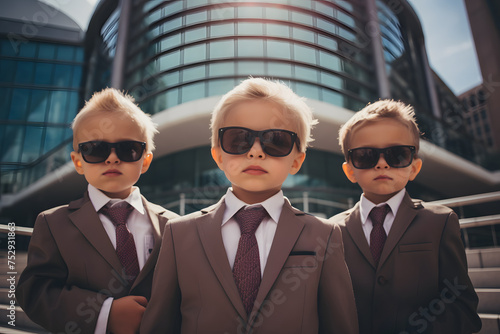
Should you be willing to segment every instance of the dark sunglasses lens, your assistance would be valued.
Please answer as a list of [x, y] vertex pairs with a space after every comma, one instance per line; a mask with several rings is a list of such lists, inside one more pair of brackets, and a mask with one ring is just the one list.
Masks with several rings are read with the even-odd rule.
[[413, 156], [412, 155], [412, 151], [409, 147], [401, 146], [391, 147], [386, 149], [385, 154], [385, 159], [389, 166], [396, 168], [403, 168], [408, 166], [411, 164]]
[[108, 144], [103, 142], [88, 142], [80, 145], [80, 150], [83, 157], [86, 162], [93, 163], [97, 163], [102, 162], [106, 160], [110, 153], [110, 148]]
[[264, 132], [262, 136], [262, 140], [261, 144], [265, 153], [271, 156], [279, 157], [288, 155], [293, 148], [293, 137], [291, 133], [284, 131], [276, 130]]
[[130, 141], [126, 141], [117, 143], [116, 148], [116, 153], [119, 159], [124, 162], [131, 162], [138, 161], [142, 157], [144, 149], [144, 145], [140, 142]]
[[222, 149], [227, 153], [232, 154], [243, 154], [249, 151], [253, 143], [254, 139], [251, 133], [245, 129], [235, 128], [230, 128], [232, 129], [227, 129], [223, 132], [221, 142]]
[[351, 150], [351, 159], [353, 164], [355, 168], [362, 169], [366, 169], [373, 168], [377, 163], [379, 158], [379, 154], [376, 150], [369, 148], [362, 148], [358, 149]]

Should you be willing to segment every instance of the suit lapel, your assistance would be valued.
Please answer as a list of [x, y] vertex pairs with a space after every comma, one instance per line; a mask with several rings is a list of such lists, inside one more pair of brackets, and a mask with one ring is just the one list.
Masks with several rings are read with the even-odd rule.
[[206, 255], [215, 274], [230, 300], [242, 319], [247, 322], [247, 315], [237, 289], [229, 263], [222, 239], [221, 228], [222, 217], [225, 210], [224, 196], [217, 204], [203, 211], [204, 215], [197, 220], [197, 225], [201, 241]]
[[165, 209], [161, 210], [157, 210], [155, 206], [150, 205], [150, 204], [143, 196], [142, 198], [144, 207], [148, 215], [153, 227], [154, 239], [154, 244], [153, 249], [146, 262], [141, 270], [132, 287], [132, 289], [136, 286], [154, 269], [161, 245], [161, 239], [162, 227], [167, 223], [168, 219], [160, 214], [166, 211]]
[[345, 222], [346, 228], [354, 242], [359, 250], [370, 264], [371, 264], [374, 269], [376, 266], [363, 230], [362, 225], [360, 213], [359, 201], [352, 210], [350, 215], [347, 217]]
[[413, 202], [408, 193], [406, 193], [400, 206], [397, 213], [383, 249], [380, 260], [379, 265], [380, 267], [385, 262], [390, 254], [398, 243], [405, 232], [417, 214], [417, 209], [422, 205]]
[[82, 234], [96, 250], [118, 273], [122, 273], [122, 267], [115, 250], [99, 218], [99, 217], [86, 193], [84, 198], [70, 203], [69, 209], [75, 209], [75, 211], [69, 214], [69, 218]]
[[291, 207], [291, 205], [286, 198], [283, 207], [277, 227], [273, 242], [271, 247], [261, 283], [256, 299], [249, 323], [252, 323], [261, 306], [278, 277], [281, 271], [304, 227], [304, 222], [300, 217], [306, 214]]

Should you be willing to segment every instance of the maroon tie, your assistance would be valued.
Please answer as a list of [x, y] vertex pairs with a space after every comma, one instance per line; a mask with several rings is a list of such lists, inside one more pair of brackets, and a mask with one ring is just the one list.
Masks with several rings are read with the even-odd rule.
[[371, 219], [373, 227], [370, 236], [370, 249], [374, 260], [377, 267], [387, 236], [383, 226], [384, 221], [387, 214], [390, 210], [390, 208], [387, 204], [379, 207], [374, 207], [371, 211], [369, 215]]
[[130, 285], [132, 284], [139, 273], [139, 267], [136, 248], [133, 236], [128, 229], [126, 225], [127, 219], [130, 214], [134, 209], [128, 202], [126, 206], [117, 206], [111, 207], [105, 206], [101, 208], [100, 213], [106, 215], [116, 227], [116, 252], [125, 272], [128, 281]]
[[261, 280], [260, 259], [257, 241], [255, 236], [255, 232], [262, 220], [267, 214], [266, 210], [261, 206], [248, 209], [244, 208], [237, 212], [234, 217], [240, 227], [241, 233], [233, 269], [233, 276], [247, 314], [250, 314], [258, 292]]

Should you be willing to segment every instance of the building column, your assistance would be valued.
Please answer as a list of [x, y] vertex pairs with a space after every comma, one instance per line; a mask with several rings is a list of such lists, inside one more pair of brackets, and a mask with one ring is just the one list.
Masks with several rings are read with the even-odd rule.
[[119, 25], [117, 35], [117, 41], [115, 55], [113, 62], [112, 68], [111, 81], [111, 87], [118, 89], [123, 89], [123, 81], [125, 68], [128, 36], [132, 4], [132, 0], [121, 0], [119, 5], [120, 7], [120, 12]]
[[380, 22], [378, 16], [378, 12], [376, 4], [376, 0], [366, 0], [367, 17], [368, 19], [366, 23], [365, 30], [370, 39], [373, 53], [374, 64], [378, 87], [378, 96], [383, 99], [391, 97], [389, 79], [386, 70], [380, 27]]

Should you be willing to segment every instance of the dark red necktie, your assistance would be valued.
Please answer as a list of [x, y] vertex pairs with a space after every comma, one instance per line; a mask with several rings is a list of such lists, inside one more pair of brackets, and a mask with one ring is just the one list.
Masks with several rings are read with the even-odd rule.
[[234, 217], [240, 227], [241, 233], [233, 269], [233, 276], [244, 306], [248, 314], [250, 314], [258, 292], [261, 280], [261, 273], [259, 252], [255, 232], [262, 220], [267, 214], [266, 210], [261, 206], [248, 209], [244, 208], [237, 212]]
[[125, 272], [128, 281], [130, 285], [132, 284], [139, 273], [139, 267], [137, 253], [133, 236], [127, 228], [126, 223], [129, 215], [134, 209], [128, 202], [126, 206], [116, 206], [112, 207], [104, 206], [99, 212], [106, 215], [116, 227], [116, 252]]
[[374, 207], [371, 211], [369, 215], [371, 219], [373, 227], [370, 236], [370, 248], [374, 261], [377, 266], [387, 237], [387, 236], [383, 226], [384, 221], [387, 214], [390, 210], [390, 208], [387, 204], [379, 207]]

